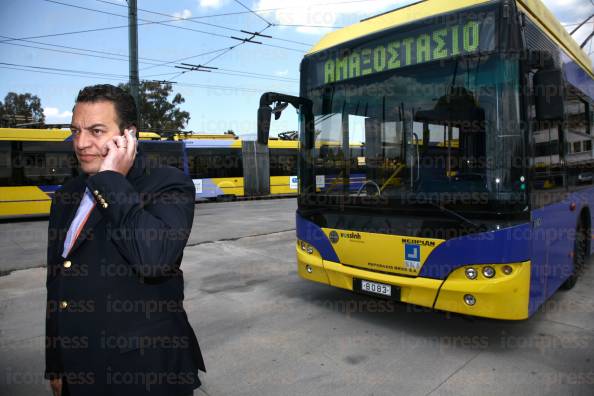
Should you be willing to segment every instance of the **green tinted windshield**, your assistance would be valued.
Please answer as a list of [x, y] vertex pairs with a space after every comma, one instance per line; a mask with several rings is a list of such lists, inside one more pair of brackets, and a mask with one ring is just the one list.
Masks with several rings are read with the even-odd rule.
[[359, 197], [372, 195], [402, 200], [422, 197], [431, 199], [431, 194], [441, 198], [450, 193], [480, 194], [482, 200], [524, 200], [524, 177], [522, 173], [523, 141], [518, 124], [519, 120], [518, 61], [501, 59], [497, 54], [415, 66], [306, 90], [305, 96], [312, 100], [315, 123], [314, 147], [306, 150], [306, 164], [312, 176], [303, 180], [302, 190], [307, 194]]

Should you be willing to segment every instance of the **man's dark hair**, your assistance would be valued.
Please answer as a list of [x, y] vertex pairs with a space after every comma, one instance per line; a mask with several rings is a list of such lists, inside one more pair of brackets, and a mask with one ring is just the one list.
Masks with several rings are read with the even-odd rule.
[[97, 84], [99, 85], [88, 86], [79, 91], [76, 101], [76, 103], [93, 103], [103, 101], [108, 101], [113, 103], [118, 119], [118, 124], [121, 131], [131, 126], [138, 127], [137, 113], [136, 104], [132, 96], [126, 91], [121, 88], [108, 84]]

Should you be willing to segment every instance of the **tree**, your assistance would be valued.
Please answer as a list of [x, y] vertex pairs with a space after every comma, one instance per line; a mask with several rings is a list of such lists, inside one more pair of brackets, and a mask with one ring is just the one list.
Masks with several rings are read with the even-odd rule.
[[[172, 84], [148, 81], [140, 83], [139, 92], [139, 98], [140, 128], [161, 131], [170, 131], [174, 130], [178, 131], [184, 129], [190, 118], [190, 114], [186, 111], [182, 111], [178, 106], [186, 101], [179, 93], [175, 94], [171, 100], [169, 98], [172, 93]], [[129, 84], [120, 84], [120, 87], [129, 91]]]
[[32, 123], [43, 124], [45, 120], [40, 98], [38, 96], [28, 93], [22, 94], [18, 94], [14, 92], [10, 92], [5, 96], [4, 103], [0, 102], [0, 117], [2, 124], [8, 127], [14, 127], [20, 124], [25, 124]]

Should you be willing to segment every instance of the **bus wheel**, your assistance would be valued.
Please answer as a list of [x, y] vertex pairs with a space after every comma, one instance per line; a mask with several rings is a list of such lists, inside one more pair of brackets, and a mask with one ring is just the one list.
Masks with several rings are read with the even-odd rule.
[[574, 287], [579, 277], [585, 269], [586, 261], [588, 256], [587, 249], [588, 246], [587, 241], [587, 231], [580, 221], [577, 228], [574, 244], [573, 265], [572, 275], [562, 284], [561, 289], [568, 290]]

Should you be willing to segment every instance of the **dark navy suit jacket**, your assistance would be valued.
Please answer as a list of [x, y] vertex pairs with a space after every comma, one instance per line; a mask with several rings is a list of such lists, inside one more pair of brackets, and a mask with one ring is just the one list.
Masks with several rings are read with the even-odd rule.
[[[200, 385], [197, 372], [205, 368], [198, 343], [183, 306], [184, 292], [183, 274], [181, 269], [182, 253], [190, 233], [193, 221], [195, 189], [191, 179], [175, 168], [148, 168], [140, 152], [127, 176], [111, 171], [100, 172], [93, 176], [81, 175], [64, 185], [53, 197], [50, 216], [47, 258], [46, 378], [64, 378], [72, 395], [163, 395], [172, 396], [189, 394]], [[68, 255], [62, 258], [65, 237], [87, 186], [98, 202]]]

